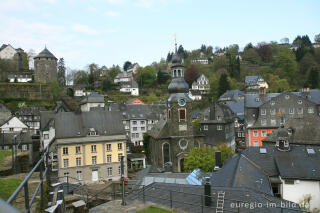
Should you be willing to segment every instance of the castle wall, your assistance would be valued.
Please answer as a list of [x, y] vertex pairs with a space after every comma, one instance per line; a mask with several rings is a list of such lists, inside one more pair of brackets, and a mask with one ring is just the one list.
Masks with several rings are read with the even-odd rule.
[[35, 73], [35, 81], [38, 82], [44, 82], [49, 83], [47, 82], [57, 81], [57, 60], [53, 58], [36, 58], [34, 59]]

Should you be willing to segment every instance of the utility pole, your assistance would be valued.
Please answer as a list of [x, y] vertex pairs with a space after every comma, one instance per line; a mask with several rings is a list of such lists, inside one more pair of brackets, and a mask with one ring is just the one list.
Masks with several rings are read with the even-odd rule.
[[122, 201], [121, 205], [124, 206], [126, 205], [125, 198], [125, 191], [124, 180], [125, 182], [124, 175], [124, 156], [121, 156], [121, 173], [122, 189]]

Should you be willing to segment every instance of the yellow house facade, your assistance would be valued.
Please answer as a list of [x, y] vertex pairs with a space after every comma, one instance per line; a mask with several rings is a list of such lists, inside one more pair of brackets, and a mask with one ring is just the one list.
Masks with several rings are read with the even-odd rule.
[[56, 139], [58, 154], [58, 165], [59, 163], [58, 174], [59, 177], [69, 177], [69, 182], [75, 182], [90, 183], [102, 181], [111, 181], [119, 180], [121, 176], [121, 169], [120, 165], [121, 156], [124, 156], [124, 173], [127, 177], [126, 140], [126, 135], [98, 136], [93, 136], [91, 136], [72, 138], [68, 138]]

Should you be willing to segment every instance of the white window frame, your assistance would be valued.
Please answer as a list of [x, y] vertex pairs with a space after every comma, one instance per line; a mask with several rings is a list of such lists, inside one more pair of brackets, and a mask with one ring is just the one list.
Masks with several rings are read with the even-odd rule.
[[266, 115], [266, 109], [261, 109], [261, 115]]
[[109, 177], [112, 176], [112, 167], [108, 167], [107, 170], [108, 175]]
[[297, 111], [298, 114], [303, 114], [303, 108], [298, 108]]
[[261, 124], [262, 126], [266, 126], [267, 124], [267, 120], [265, 119], [261, 119]]
[[261, 136], [264, 137], [268, 136], [267, 135], [267, 131], [266, 130], [262, 130], [261, 132]]
[[63, 147], [63, 155], [68, 155], [68, 147]]
[[63, 159], [63, 162], [64, 168], [68, 168], [69, 166], [69, 159]]
[[309, 114], [313, 114], [314, 112], [314, 108], [312, 107], [308, 107], [308, 112]]
[[289, 110], [289, 114], [294, 114], [294, 108], [289, 108], [288, 112]]
[[204, 130], [208, 131], [206, 130], [208, 130], [208, 125], [204, 125]]
[[118, 150], [122, 150], [123, 149], [122, 144], [123, 143], [118, 143], [117, 146], [118, 146]]
[[96, 145], [91, 145], [91, 153], [96, 153], [97, 152]]
[[111, 163], [112, 161], [112, 156], [113, 155], [109, 154], [107, 156], [107, 163]]
[[259, 137], [259, 131], [258, 130], [254, 130], [253, 133], [253, 137]]
[[78, 157], [76, 159], [76, 166], [81, 166], [81, 159], [82, 158]]
[[[76, 154], [81, 154], [81, 146], [76, 146], [75, 149]], [[79, 148], [79, 149], [78, 150], [78, 148]]]
[[217, 125], [217, 130], [220, 130], [218, 131], [222, 130], [223, 130], [223, 129], [222, 125]]
[[92, 156], [92, 165], [96, 165], [97, 163], [97, 156]]
[[255, 147], [259, 147], [259, 141], [253, 141], [253, 146]]
[[82, 171], [76, 171], [77, 178], [78, 180], [82, 180]]

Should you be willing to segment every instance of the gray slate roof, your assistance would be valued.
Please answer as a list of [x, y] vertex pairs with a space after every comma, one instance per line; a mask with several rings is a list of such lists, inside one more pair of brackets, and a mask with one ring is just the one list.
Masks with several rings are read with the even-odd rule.
[[138, 88], [138, 85], [136, 81], [131, 81], [127, 82], [121, 82], [121, 88]]
[[[242, 188], [222, 187], [211, 187], [211, 206], [201, 208], [201, 204], [205, 200], [201, 198], [204, 193], [204, 186], [164, 183], [153, 183], [143, 188], [145, 189], [143, 194], [142, 189], [133, 191], [127, 198], [134, 201], [136, 199], [149, 201], [161, 205], [166, 206], [169, 208], [171, 204], [170, 199], [170, 195], [172, 198], [172, 208], [182, 211], [196, 213], [205, 212], [203, 213], [212, 212], [216, 212], [217, 201], [219, 192], [225, 192], [223, 207], [223, 212], [242, 212], [251, 213], [255, 212], [264, 213], [278, 213], [282, 212], [289, 213], [294, 213], [301, 212], [297, 207], [295, 210], [284, 209], [281, 212], [281, 202], [293, 206], [291, 202], [266, 194], [249, 189]], [[244, 203], [261, 203], [265, 205], [261, 208], [249, 208], [242, 205], [239, 210], [234, 207], [237, 201]], [[275, 203], [277, 208], [271, 207], [267, 208], [265, 204]]]
[[91, 94], [87, 96], [81, 101], [81, 106], [82, 104], [91, 103], [105, 103], [104, 96], [99, 94], [95, 92], [92, 92]]
[[134, 75], [130, 72], [122, 72], [118, 73], [116, 77], [115, 78], [115, 79], [126, 78], [132, 78], [133, 76]]
[[[291, 143], [293, 144], [320, 145], [320, 118], [317, 116], [310, 118], [303, 117], [305, 118], [293, 118], [289, 120], [284, 124], [284, 128], [286, 129], [291, 128], [293, 131], [293, 135]], [[270, 142], [271, 142], [275, 143], [277, 139], [277, 132], [275, 132], [263, 140], [265, 143]]]
[[[241, 153], [253, 162], [263, 171], [269, 176], [278, 176], [284, 175], [284, 178], [293, 179], [301, 179], [316, 180], [320, 180], [320, 170], [317, 165], [320, 165], [320, 146], [312, 145], [290, 145], [290, 151], [286, 152], [280, 151], [273, 145], [265, 145], [264, 143], [264, 147], [268, 153], [260, 153], [260, 147], [251, 147], [246, 149]], [[307, 154], [307, 148], [311, 148], [315, 150], [315, 154]]]
[[90, 111], [88, 112], [77, 113], [71, 112], [60, 112], [54, 115], [56, 134], [56, 138], [84, 137], [88, 135], [89, 129], [92, 128], [100, 135], [108, 135], [106, 136], [114, 135], [118, 135], [125, 134], [124, 125], [123, 127], [121, 112], [101, 111]]
[[281, 94], [282, 93], [268, 93], [264, 95], [256, 93], [257, 94], [247, 93], [249, 94], [245, 94], [245, 107], [252, 108], [256, 108], [260, 106], [264, 103], [270, 100], [271, 100], [271, 98], [275, 97]]
[[244, 118], [244, 102], [243, 100], [241, 101], [227, 101], [226, 104], [231, 110], [238, 118], [243, 120]]
[[35, 59], [38, 58], [53, 58], [57, 60], [57, 59], [45, 46], [45, 49], [41, 51], [38, 55], [34, 57]]
[[258, 80], [261, 79], [263, 79], [261, 75], [258, 75], [254, 76], [246, 76], [245, 78], [245, 82], [246, 86], [251, 86], [256, 85], [258, 84]]
[[240, 96], [244, 96], [245, 94], [244, 92], [237, 89], [238, 90], [229, 90], [227, 91], [219, 97], [219, 101], [226, 100], [238, 100], [239, 95]]
[[15, 114], [18, 116], [19, 115], [40, 115], [40, 111], [44, 111], [48, 110], [44, 107], [37, 107], [34, 106], [30, 107], [23, 107], [18, 110]]

